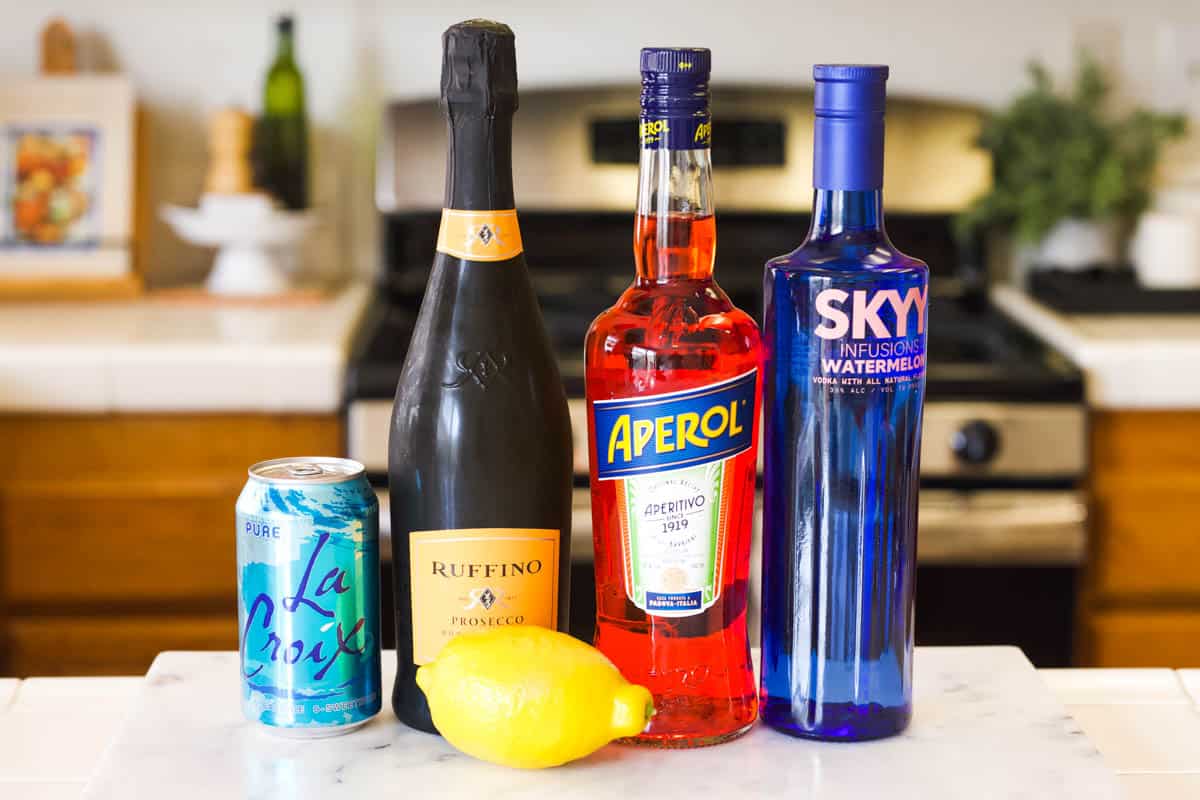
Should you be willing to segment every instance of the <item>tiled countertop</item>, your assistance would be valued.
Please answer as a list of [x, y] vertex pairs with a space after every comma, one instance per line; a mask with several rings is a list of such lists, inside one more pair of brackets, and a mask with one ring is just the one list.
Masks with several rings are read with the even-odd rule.
[[0, 412], [104, 413], [111, 412], [333, 412], [341, 406], [344, 375], [352, 339], [370, 296], [367, 286], [352, 286], [326, 299], [289, 305], [224, 305], [204, 299], [193, 301], [149, 298], [117, 303], [0, 305]]
[[1110, 768], [1118, 773], [1129, 800], [1193, 800], [1200, 797], [1200, 670], [1134, 669], [1069, 669], [1065, 670], [1042, 670], [1041, 675], [1102, 754]]
[[1200, 409], [1200, 380], [1195, 371], [1183, 367], [1200, 361], [1200, 308], [1193, 314], [1073, 314], [1061, 313], [1042, 304], [1016, 288], [1004, 286], [992, 289], [991, 298], [994, 304], [1075, 363], [1083, 372], [1088, 403], [1093, 407], [1111, 409]]
[[[1130, 800], [1193, 800], [1200, 797], [1200, 670], [1079, 670], [1044, 670], [1040, 673], [1119, 777]], [[143, 678], [33, 678], [22, 681], [0, 679], [0, 798], [7, 800], [76, 800], [143, 683]]]
[[22, 681], [10, 680], [0, 681], [0, 798], [7, 800], [79, 800], [85, 784], [116, 732], [143, 683], [141, 677], [117, 678], [32, 678]]

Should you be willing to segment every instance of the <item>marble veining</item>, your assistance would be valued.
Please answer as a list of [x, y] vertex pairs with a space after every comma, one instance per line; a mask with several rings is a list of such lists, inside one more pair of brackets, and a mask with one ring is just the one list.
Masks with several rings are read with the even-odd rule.
[[[580, 762], [553, 770], [526, 773], [485, 764], [458, 753], [441, 739], [400, 726], [388, 709], [355, 733], [332, 739], [305, 742], [275, 738], [241, 719], [235, 653], [164, 653], [154, 662], [137, 706], [84, 793], [89, 800], [178, 800], [228, 798], [301, 800], [376, 797], [504, 800], [508, 798], [647, 798], [670, 800], [706, 797], [845, 800], [871, 797], [972, 800], [1039, 798], [1102, 800], [1121, 797], [1117, 781], [1097, 752], [1017, 648], [919, 648], [915, 660], [915, 717], [909, 731], [894, 739], [857, 744], [823, 744], [793, 739], [760, 726], [734, 743], [693, 751], [661, 751], [612, 745]], [[391, 684], [394, 653], [385, 654], [385, 685]]]

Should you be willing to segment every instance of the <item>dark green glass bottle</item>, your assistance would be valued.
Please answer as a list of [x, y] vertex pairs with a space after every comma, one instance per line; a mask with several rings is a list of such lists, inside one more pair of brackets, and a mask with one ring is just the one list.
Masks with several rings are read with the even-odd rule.
[[304, 81], [294, 59], [294, 24], [291, 16], [282, 16], [277, 20], [278, 43], [276, 56], [268, 72], [264, 86], [263, 111], [259, 124], [255, 145], [258, 187], [272, 195], [285, 209], [298, 210], [308, 208], [308, 138]]

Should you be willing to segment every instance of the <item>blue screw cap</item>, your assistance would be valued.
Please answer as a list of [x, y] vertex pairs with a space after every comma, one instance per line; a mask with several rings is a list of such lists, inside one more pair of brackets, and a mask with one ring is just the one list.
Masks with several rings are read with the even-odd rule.
[[693, 75], [706, 80], [711, 72], [711, 51], [706, 48], [659, 48], [651, 47], [641, 49], [640, 68], [642, 73]]
[[709, 79], [711, 68], [711, 52], [706, 48], [643, 48], [640, 57], [642, 88], [641, 98], [643, 114], [654, 117], [669, 117], [703, 115], [709, 114]]
[[819, 189], [857, 191], [882, 189], [883, 171], [884, 118], [886, 100], [886, 84], [890, 68], [882, 65], [856, 65], [824, 64], [814, 66], [814, 113], [816, 118], [814, 136], [814, 186]]

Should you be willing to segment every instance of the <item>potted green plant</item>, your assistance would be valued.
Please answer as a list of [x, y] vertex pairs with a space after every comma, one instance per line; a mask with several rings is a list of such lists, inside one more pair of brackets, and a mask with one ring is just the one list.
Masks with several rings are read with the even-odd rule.
[[1153, 177], [1164, 143], [1186, 132], [1185, 116], [1137, 109], [1118, 117], [1106, 109], [1111, 87], [1100, 66], [1084, 53], [1070, 94], [1057, 93], [1045, 66], [1035, 63], [1029, 66], [1033, 86], [1015, 99], [1010, 106], [986, 117], [978, 142], [993, 158], [993, 188], [973, 202], [957, 221], [962, 236], [998, 230], [1010, 233], [1019, 245], [1018, 260], [1030, 265], [1078, 268], [1097, 263], [1113, 264], [1118, 260], [1120, 235], [1150, 203]]

